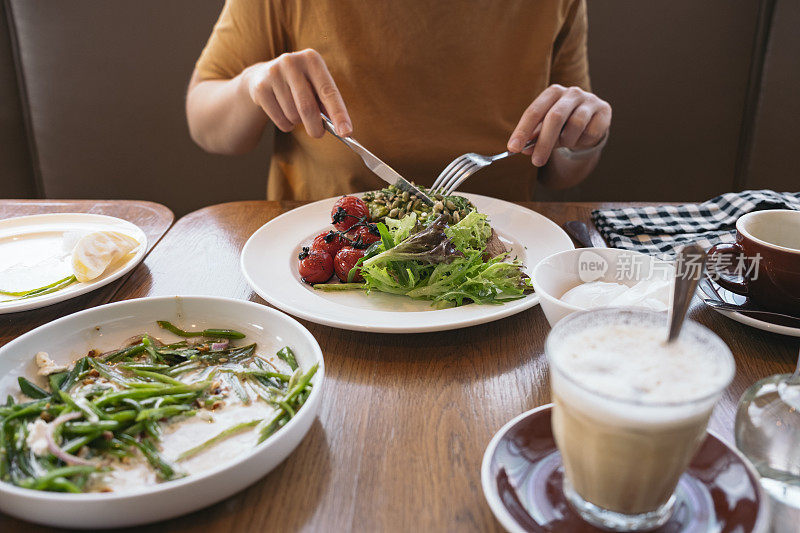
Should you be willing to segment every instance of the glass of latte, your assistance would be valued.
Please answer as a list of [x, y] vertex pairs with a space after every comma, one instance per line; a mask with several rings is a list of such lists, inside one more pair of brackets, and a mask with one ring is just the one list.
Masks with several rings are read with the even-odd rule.
[[564, 490], [567, 500], [585, 520], [597, 526], [620, 531], [655, 529], [671, 516], [676, 485], [705, 437], [707, 423], [716, 402], [733, 377], [735, 365], [731, 352], [722, 340], [705, 327], [687, 320], [677, 340], [667, 345], [667, 315], [663, 313], [631, 308], [608, 308], [573, 314], [556, 325], [547, 338], [545, 350], [550, 366], [553, 399], [552, 426], [555, 439], [562, 456], [565, 471]]

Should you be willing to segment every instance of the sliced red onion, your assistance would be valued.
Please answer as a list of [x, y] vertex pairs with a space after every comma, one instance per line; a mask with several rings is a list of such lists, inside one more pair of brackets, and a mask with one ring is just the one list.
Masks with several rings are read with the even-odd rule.
[[222, 350], [226, 349], [229, 345], [229, 341], [230, 340], [226, 339], [224, 341], [212, 343], [211, 346], [211, 350], [215, 351]]
[[66, 422], [82, 417], [84, 413], [78, 412], [72, 412], [58, 417], [50, 423], [46, 433], [46, 439], [49, 451], [55, 456], [69, 465], [78, 465], [93, 466], [94, 463], [68, 453], [58, 446], [55, 441], [54, 436], [55, 429], [60, 425]]

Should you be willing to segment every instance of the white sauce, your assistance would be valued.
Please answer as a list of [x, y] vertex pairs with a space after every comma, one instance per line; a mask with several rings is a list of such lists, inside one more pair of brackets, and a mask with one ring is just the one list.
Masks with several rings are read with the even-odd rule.
[[[230, 404], [212, 411], [213, 423], [196, 416], [187, 418], [168, 425], [163, 429], [161, 447], [163, 458], [174, 463], [180, 454], [204, 442], [223, 431], [240, 423], [272, 417], [276, 411], [273, 407], [260, 400], [254, 400], [248, 406], [235, 399]], [[232, 435], [201, 452], [176, 464], [187, 474], [198, 473], [218, 466], [250, 450], [256, 445], [258, 437], [252, 427]]]
[[107, 492], [112, 491], [117, 492], [134, 489], [158, 483], [157, 475], [137, 449], [131, 457], [115, 458], [104, 463], [110, 470], [101, 474], [93, 474], [90, 478], [85, 490], [92, 492]]
[[[257, 445], [257, 436], [253, 427], [247, 428], [218, 442], [202, 451], [178, 463], [177, 457], [184, 452], [193, 448], [227, 429], [243, 422], [263, 419], [274, 415], [276, 409], [259, 399], [254, 400], [247, 406], [236, 398], [229, 398], [225, 405], [212, 411], [199, 410], [195, 416], [181, 417], [168, 424], [162, 424], [162, 437], [158, 447], [163, 458], [174, 466], [176, 471], [189, 475], [212, 469], [236, 459], [240, 455], [249, 451]], [[112, 460], [107, 464], [112, 469], [106, 473], [94, 475], [89, 487], [90, 491], [123, 491], [159, 483], [156, 473], [144, 457], [137, 451], [133, 457]]]
[[[214, 380], [221, 382], [220, 389], [226, 393], [224, 401], [214, 409], [198, 408], [193, 416], [174, 417], [168, 423], [160, 423], [162, 437], [156, 446], [162, 457], [175, 468], [176, 473], [191, 475], [212, 469], [235, 460], [255, 447], [258, 439], [254, 426], [246, 428], [215, 443], [204, 450], [181, 461], [176, 460], [183, 453], [203, 443], [227, 429], [242, 423], [273, 417], [277, 412], [275, 408], [260, 398], [248, 386], [244, 386], [250, 398], [250, 404], [244, 404], [236, 394], [228, 388], [218, 375]], [[91, 491], [118, 492], [161, 483], [155, 471], [143, 455], [137, 450], [133, 456], [120, 459], [114, 458], [105, 463], [111, 471], [93, 475], [87, 488]], [[208, 369], [181, 375], [181, 381], [189, 382], [207, 378]], [[284, 365], [282, 361], [271, 359], [273, 364]], [[288, 366], [283, 370], [289, 372]]]
[[560, 299], [565, 303], [585, 309], [590, 309], [602, 307], [639, 307], [657, 311], [664, 311], [668, 309], [670, 296], [671, 281], [665, 280], [643, 280], [630, 287], [620, 283], [597, 281], [581, 284], [567, 291]]

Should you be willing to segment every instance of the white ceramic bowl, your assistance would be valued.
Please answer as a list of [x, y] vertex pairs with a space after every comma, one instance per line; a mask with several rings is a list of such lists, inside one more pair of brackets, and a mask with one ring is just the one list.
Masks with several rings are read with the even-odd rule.
[[167, 320], [187, 329], [214, 327], [236, 329], [246, 334], [248, 340], [258, 343], [258, 353], [272, 354], [287, 344], [294, 351], [301, 368], [306, 369], [318, 362], [320, 367], [312, 380], [313, 389], [306, 402], [293, 419], [264, 442], [212, 470], [177, 480], [120, 493], [69, 494], [28, 490], [0, 481], [0, 510], [21, 519], [53, 526], [80, 528], [97, 528], [129, 526], [162, 520], [200, 509], [236, 493], [265, 475], [289, 455], [309, 430], [319, 408], [324, 377], [324, 365], [321, 349], [311, 333], [294, 319], [278, 311], [252, 302], [226, 298], [193, 296], [173, 296], [130, 300], [96, 307], [67, 316], [35, 329], [0, 348], [0, 397], [18, 392], [17, 379], [19, 375], [35, 376], [34, 353], [45, 350], [56, 362], [73, 361], [93, 348], [103, 350], [113, 349], [133, 335], [148, 331], [161, 338], [172, 338], [154, 324], [156, 320]]
[[638, 252], [611, 248], [583, 248], [555, 253], [541, 260], [534, 268], [531, 274], [533, 286], [540, 299], [540, 305], [551, 327], [563, 318], [574, 312], [586, 309], [563, 302], [560, 298], [569, 290], [587, 281], [600, 281], [622, 283], [631, 287], [643, 279], [664, 280], [673, 278], [675, 268], [669, 263]]

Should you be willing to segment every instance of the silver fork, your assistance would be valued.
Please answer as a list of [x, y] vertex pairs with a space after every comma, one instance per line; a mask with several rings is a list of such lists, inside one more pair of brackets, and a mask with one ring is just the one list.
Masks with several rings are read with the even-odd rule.
[[[431, 193], [440, 193], [446, 196], [451, 194], [464, 181], [477, 171], [484, 167], [489, 165], [498, 160], [503, 159], [514, 153], [508, 151], [492, 156], [487, 156], [474, 153], [467, 153], [460, 156], [453, 160], [441, 173], [437, 178], [430, 189]], [[526, 150], [535, 145], [536, 140], [531, 140], [524, 147], [522, 151]]]

